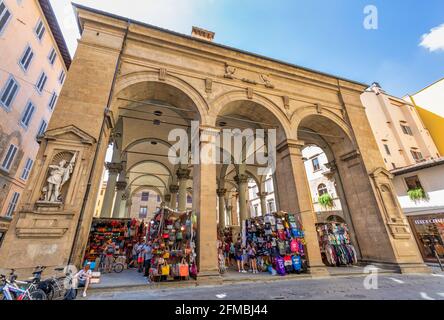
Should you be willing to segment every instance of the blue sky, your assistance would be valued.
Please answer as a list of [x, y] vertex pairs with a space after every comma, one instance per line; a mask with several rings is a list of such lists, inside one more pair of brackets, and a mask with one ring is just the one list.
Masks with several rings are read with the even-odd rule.
[[[216, 32], [216, 42], [332, 74], [366, 83], [377, 81], [391, 94], [401, 96], [414, 93], [429, 84], [444, 77], [444, 0], [376, 0], [370, 1], [356, 0], [194, 0], [78, 0], [74, 2], [188, 34], [194, 25]], [[78, 33], [69, 0], [51, 0], [71, 52], [75, 50]], [[365, 30], [363, 23], [365, 18], [364, 9], [368, 5], [374, 5], [378, 11], [378, 30]], [[424, 41], [423, 35], [427, 35]]]

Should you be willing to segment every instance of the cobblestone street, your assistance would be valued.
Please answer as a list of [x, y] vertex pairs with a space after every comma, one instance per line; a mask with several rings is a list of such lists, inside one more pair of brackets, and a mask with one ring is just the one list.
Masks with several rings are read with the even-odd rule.
[[259, 283], [241, 283], [233, 285], [198, 287], [171, 289], [147, 289], [141, 288], [130, 290], [120, 289], [116, 291], [102, 291], [91, 292], [87, 299], [94, 300], [217, 300], [302, 300], [315, 300], [319, 299], [324, 300], [334, 299], [347, 300], [373, 300], [377, 299], [390, 300], [444, 300], [444, 275], [440, 274], [424, 275], [411, 275], [386, 274], [378, 276], [378, 290], [367, 290], [364, 286], [365, 276], [336, 277], [319, 279], [288, 280]]

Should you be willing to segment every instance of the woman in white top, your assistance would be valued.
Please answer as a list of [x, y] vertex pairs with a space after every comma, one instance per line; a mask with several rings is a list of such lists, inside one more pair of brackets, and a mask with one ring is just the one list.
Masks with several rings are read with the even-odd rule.
[[83, 287], [84, 289], [83, 293], [83, 297], [86, 297], [88, 288], [90, 283], [90, 279], [92, 278], [92, 272], [90, 269], [90, 263], [87, 263], [74, 277], [78, 282], [78, 286], [76, 287], [80, 288]]

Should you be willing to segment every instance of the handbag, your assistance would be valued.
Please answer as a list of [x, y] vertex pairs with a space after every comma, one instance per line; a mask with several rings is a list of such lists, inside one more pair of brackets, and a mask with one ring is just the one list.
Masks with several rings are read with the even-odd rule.
[[168, 276], [170, 273], [170, 266], [169, 264], [165, 264], [161, 266], [161, 275], [164, 276]]
[[182, 277], [188, 277], [189, 275], [189, 265], [183, 261], [182, 262], [179, 266], [179, 275]]

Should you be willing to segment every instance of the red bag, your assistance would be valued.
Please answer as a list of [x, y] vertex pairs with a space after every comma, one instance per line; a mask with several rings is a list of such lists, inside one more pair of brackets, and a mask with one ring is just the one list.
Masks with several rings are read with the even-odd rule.
[[140, 264], [144, 262], [143, 259], [142, 255], [141, 257], [140, 255], [137, 260], [138, 263]]
[[185, 263], [186, 264], [180, 264], [179, 267], [179, 275], [182, 277], [188, 277], [189, 275], [189, 265]]

